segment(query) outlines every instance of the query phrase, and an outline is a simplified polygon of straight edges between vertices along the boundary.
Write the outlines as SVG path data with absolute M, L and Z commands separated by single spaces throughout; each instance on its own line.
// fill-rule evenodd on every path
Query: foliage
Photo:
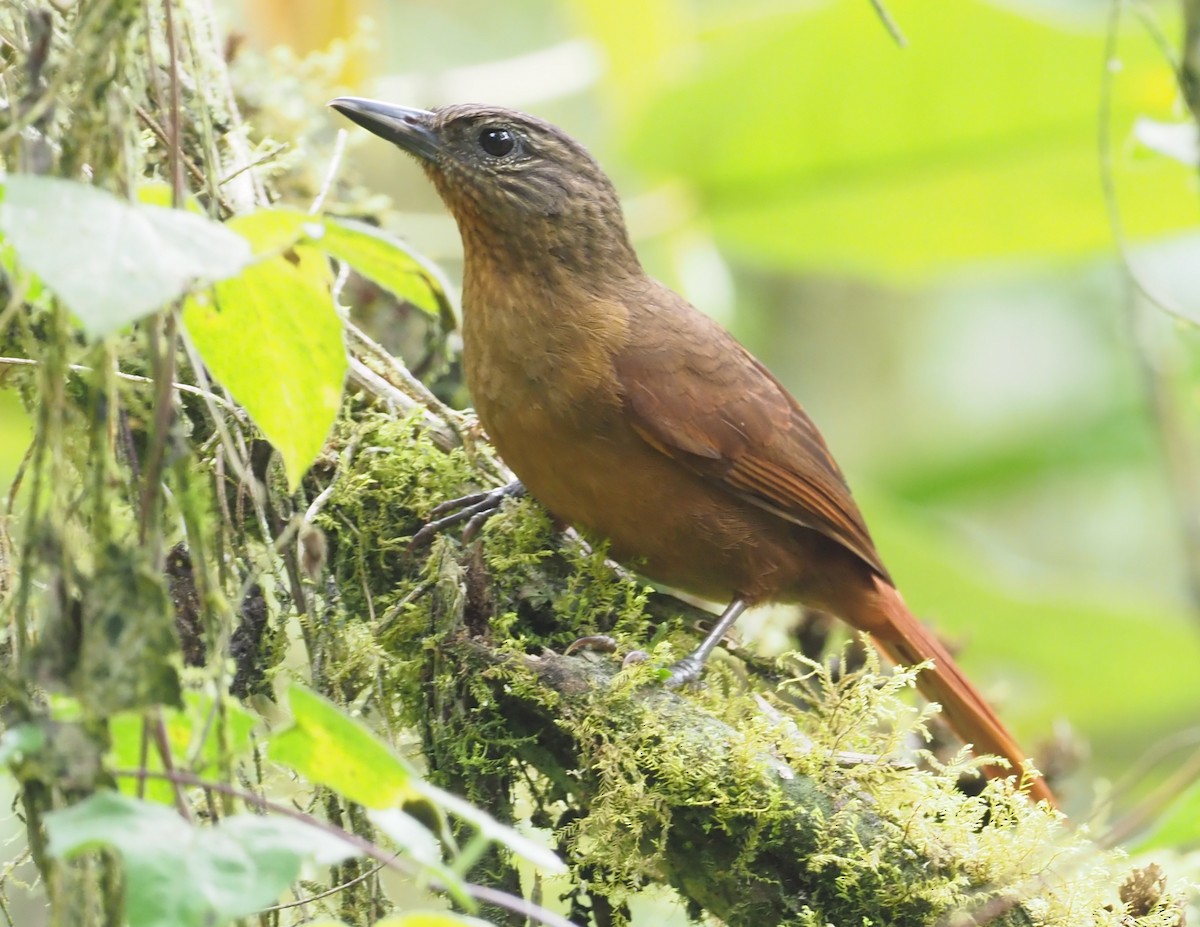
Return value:
M 249 814 L 232 815 L 213 827 L 194 827 L 173 809 L 128 798 L 113 792 L 100 792 L 68 808 L 51 813 L 46 819 L 50 855 L 68 858 L 98 845 L 112 845 L 124 859 L 126 876 L 126 913 L 131 927 L 201 927 L 252 914 L 273 903 L 298 875 L 304 859 L 334 865 L 355 854 L 352 847 L 293 820 Z
M 473 807 L 428 784 L 363 727 L 314 694 L 294 685 L 289 692 L 294 724 L 270 738 L 270 758 L 314 783 L 327 785 L 350 800 L 379 811 L 371 818 L 409 862 L 406 867 L 389 854 L 311 817 L 245 796 L 244 800 L 268 809 L 274 814 L 233 814 L 209 826 L 198 826 L 169 806 L 176 793 L 168 793 L 165 806 L 105 790 L 45 817 L 50 856 L 69 859 L 97 846 L 112 846 L 124 860 L 126 913 L 131 927 L 188 927 L 226 923 L 269 906 L 296 880 L 304 864 L 335 865 L 369 850 L 384 863 L 436 880 L 461 903 L 471 907 L 470 894 L 460 875 L 490 841 L 498 841 L 551 874 L 563 868 L 555 856 Z M 434 831 L 400 807 L 416 801 L 460 817 L 476 828 L 477 837 L 455 856 L 453 869 L 442 863 L 442 840 L 450 839 L 444 823 Z M 35 725 L 24 725 L 10 741 L 10 761 L 32 762 L 44 745 Z M 138 770 L 117 768 L 116 775 L 140 780 Z M 444 914 L 446 924 L 470 924 L 472 920 Z M 167 782 L 175 781 L 169 769 L 156 777 Z M 204 786 L 204 779 L 192 777 L 185 781 Z
M 1059 12 L 980 0 L 956 2 L 951 10 L 915 3 L 898 10 L 909 44 L 898 50 L 867 3 L 764 4 L 740 17 L 719 5 L 692 11 L 684 4 L 656 4 L 665 20 L 643 34 L 650 47 L 629 43 L 624 25 L 640 4 L 594 1 L 582 6 L 616 64 L 630 118 L 621 125 L 631 159 L 656 177 L 687 177 L 719 240 L 741 259 L 755 264 L 915 279 L 983 258 L 1036 255 L 1041 258 L 1094 253 L 1111 245 L 1096 152 L 1096 105 L 1105 68 L 1106 23 L 1099 11 Z M 1125 226 L 1137 238 L 1197 225 L 1200 208 L 1190 188 L 1195 165 L 1157 157 L 1134 141 L 1139 151 L 1116 165 Z M 1123 34 L 1111 130 L 1120 145 L 1140 117 L 1178 125 L 1176 78 L 1152 32 L 1132 26 Z M 1164 7 L 1164 32 L 1171 30 L 1173 10 Z M 770 87 L 772 92 L 745 93 L 747 86 Z M 654 67 L 665 58 L 682 66 Z M 1022 66 L 1011 67 L 1017 48 Z
M 173 168 L 189 157 L 217 169 L 202 147 L 161 139 L 165 152 L 85 137 L 86 126 L 43 119 L 12 97 L 10 111 L 32 128 L 24 137 L 5 132 L 12 164 L 80 148 L 140 151 L 144 161 L 109 158 L 94 184 L 11 171 L 0 190 L 0 251 L 4 258 L 4 341 L 28 358 L 27 398 L 40 412 L 30 459 L 30 506 L 18 537 L 21 571 L 0 585 L 0 605 L 11 624 L 3 679 L 10 724 L 3 741 L 3 758 L 19 784 L 31 854 L 45 880 L 55 915 L 135 924 L 220 924 L 255 913 L 306 883 L 314 865 L 325 869 L 341 911 L 355 911 L 354 886 L 388 866 L 442 891 L 468 912 L 478 908 L 475 896 L 537 914 L 537 907 L 467 883 L 463 873 L 498 841 L 550 873 L 562 867 L 553 854 L 428 782 L 395 757 L 403 787 L 365 818 L 355 808 L 361 792 L 321 761 L 364 754 L 373 759 L 357 779 L 379 782 L 390 750 L 333 706 L 293 686 L 294 726 L 270 739 L 272 762 L 263 755 L 261 718 L 221 693 L 230 685 L 225 648 L 238 661 L 234 678 L 263 691 L 267 668 L 280 666 L 277 596 L 287 588 L 273 519 L 317 458 L 341 405 L 347 358 L 329 263 L 332 256 L 436 313 L 448 306 L 439 278 L 389 236 L 349 221 L 260 205 L 233 214 L 214 184 L 191 195 L 156 178 L 155 164 Z M 88 70 L 109 55 L 154 69 L 155 51 L 181 40 L 170 16 L 158 22 L 119 15 L 119 2 L 108 9 L 0 17 L 6 37 L 62 58 L 70 92 L 87 93 L 88 81 L 111 79 Z M 235 770 L 253 774 L 258 787 L 290 781 L 303 812 L 232 784 Z M 192 68 L 222 67 L 208 36 L 191 24 L 186 54 Z M 283 473 L 264 463 L 254 476 L 245 448 L 261 434 L 275 445 Z M 188 102 L 203 118 L 232 111 L 230 100 L 205 99 L 206 81 Z M 411 924 L 477 924 L 474 918 L 416 912 Z M 156 99 L 142 99 L 141 121 L 170 123 Z M 236 134 L 225 139 L 227 156 L 244 157 Z M 35 83 L 42 64 L 29 60 L 21 74 Z M 320 737 L 321 753 L 303 752 L 304 738 Z M 182 76 L 173 64 L 168 78 L 176 91 Z
M 331 298 L 327 254 L 390 284 L 402 298 L 412 295 L 436 313 L 435 280 L 393 240 L 343 221 L 321 219 L 295 210 L 261 209 L 218 225 L 192 213 L 124 202 L 84 184 L 16 175 L 5 182 L 0 209 L 0 225 L 15 256 L 13 274 L 36 273 L 25 285 L 43 287 L 62 298 L 92 338 L 109 334 L 192 291 L 182 314 L 190 339 L 212 375 L 225 386 L 281 454 L 292 489 L 320 451 L 339 408 L 346 364 L 340 323 Z M 228 350 L 235 339 L 243 345 L 237 353 Z M 140 259 L 145 253 L 159 256 L 153 263 Z

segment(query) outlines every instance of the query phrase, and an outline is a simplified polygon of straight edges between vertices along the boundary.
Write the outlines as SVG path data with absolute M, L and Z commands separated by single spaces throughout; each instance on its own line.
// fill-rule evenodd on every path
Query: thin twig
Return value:
M 263 164 L 267 163 L 287 150 L 289 146 L 284 143 L 280 143 L 251 162 L 241 165 L 217 181 L 218 186 L 228 184 L 241 175 Z
M 364 872 L 358 876 L 319 893 L 285 903 L 275 905 L 259 910 L 259 914 L 274 912 L 307 905 L 339 893 L 360 883 L 375 875 L 385 868 L 385 864 L 377 863 L 374 867 Z
M 134 112 L 145 126 L 151 131 L 161 144 L 169 148 L 171 139 L 168 133 L 154 118 L 147 110 L 135 101 L 131 106 Z M 185 156 L 184 163 L 188 170 L 197 181 L 202 184 L 206 181 L 204 175 L 197 165 Z
M 413 399 L 443 419 L 458 432 L 465 421 L 463 414 L 448 407 L 432 393 L 427 386 L 413 375 L 405 366 L 354 324 L 347 320 L 345 326 L 347 333 L 352 344 L 378 361 L 384 368 L 388 374 L 395 378 L 394 385 Z
M 70 68 L 62 67 L 42 94 L 29 105 L 20 111 L 7 127 L 0 131 L 0 147 L 6 145 L 45 115 L 56 101 L 61 100 L 68 79 L 72 72 Z
M 341 461 L 333 477 L 330 482 L 313 501 L 305 512 L 303 518 L 304 523 L 311 524 L 315 519 L 331 496 L 342 475 L 349 470 L 361 439 L 361 433 L 356 433 L 347 444 L 341 455 Z
M 1161 818 L 1171 805 L 1200 778 L 1200 750 L 1197 750 L 1158 787 L 1151 794 L 1113 824 L 1108 831 L 1097 838 L 1097 845 L 1107 848 L 1119 846 Z
M 386 610 L 376 626 L 375 637 L 381 640 L 405 607 L 423 597 L 435 588 L 437 582 L 427 581 L 419 584 Z
M 131 106 L 139 118 L 164 146 L 169 145 L 170 141 L 167 133 L 143 107 L 135 103 Z M 184 156 L 182 160 L 189 173 L 197 183 L 203 186 L 207 186 L 207 178 L 201 169 L 189 158 Z M 220 195 L 218 190 L 216 196 L 221 209 L 228 215 L 233 213 L 232 205 Z
M 908 41 L 899 26 L 881 0 L 869 0 L 878 17 L 899 48 L 908 48 Z
M 239 480 L 241 485 L 250 487 L 251 494 L 261 495 L 261 488 L 251 472 L 248 459 L 235 444 L 223 418 L 214 407 L 219 401 L 222 405 L 236 407 L 236 404 L 223 399 L 212 389 L 209 383 L 206 369 L 189 337 L 185 333 L 182 339 L 184 350 L 197 382 L 201 384 L 200 394 L 209 407 L 209 413 L 220 440 L 222 447 L 226 450 L 230 466 Z M 245 422 L 244 411 L 238 418 Z
M 1156 16 L 1154 9 L 1144 0 L 1131 0 L 1132 12 L 1136 15 L 1153 42 L 1156 49 L 1170 65 L 1172 70 L 1176 75 L 1180 92 L 1186 96 L 1186 87 L 1182 81 L 1181 72 L 1182 64 L 1170 40 Z
M 1078 816 L 1072 819 L 1081 824 L 1091 824 L 1105 817 L 1111 812 L 1115 798 L 1128 795 L 1154 771 L 1156 767 L 1174 753 L 1189 747 L 1200 747 L 1200 726 L 1176 731 L 1153 744 L 1137 758 L 1132 767 L 1125 771 L 1109 791 L 1107 797 L 1095 804 L 1086 817 Z
M 161 558 L 162 535 L 159 517 L 162 498 L 160 483 L 162 478 L 169 431 L 174 413 L 174 396 L 171 385 L 174 381 L 178 348 L 178 308 L 174 304 L 150 322 L 147 332 L 152 365 L 156 378 L 152 428 L 143 472 L 140 502 L 139 540 L 144 545 L 150 544 L 153 530 L 153 556 L 156 562 Z M 170 107 L 168 158 L 170 167 L 173 208 L 183 209 L 185 197 L 182 162 L 181 113 L 181 79 L 172 0 L 164 0 L 166 37 L 168 46 Z
M 270 568 L 278 568 L 278 563 L 274 559 L 266 561 L 270 567 L 261 561 L 247 571 L 235 600 L 239 609 L 263 575 Z M 297 537 L 302 523 L 300 519 L 293 517 L 284 526 L 282 530 L 273 540 L 271 546 L 271 552 L 282 558 L 292 540 Z M 299 612 L 307 612 L 309 604 L 306 599 L 296 603 Z M 282 582 L 282 575 L 278 576 Z
M 321 187 L 309 210 L 310 215 L 319 215 L 325 200 L 332 187 L 344 155 L 348 137 L 348 131 L 340 128 L 335 139 L 334 149 Z
M 1125 0 L 1111 0 L 1104 55 L 1104 63 L 1099 97 L 1098 118 L 1098 144 L 1103 196 L 1111 232 L 1124 270 L 1135 289 L 1149 302 L 1164 312 L 1193 327 L 1200 325 L 1200 320 L 1154 292 L 1133 266 L 1130 245 L 1122 217 L 1116 189 L 1111 132 L 1114 70 L 1117 66 L 1117 46 L 1122 8 Z
M 185 193 L 183 178 L 182 132 L 181 127 L 182 110 L 179 53 L 179 44 L 174 17 L 174 0 L 164 0 L 165 25 L 169 59 L 169 88 L 170 94 L 168 158 L 170 169 L 173 200 L 172 205 L 178 209 L 184 207 Z
M 153 426 L 144 464 L 140 508 L 140 542 L 145 545 L 148 541 L 153 527 L 156 532 L 160 498 L 160 484 L 174 405 L 171 385 L 174 381 L 175 359 L 178 346 L 178 321 L 175 307 L 167 309 L 160 334 L 157 319 L 152 321 L 148 332 L 152 357 L 156 375 Z
M 208 390 L 180 382 L 172 382 L 172 388 L 176 391 L 204 398 L 220 405 L 241 419 L 246 420 L 246 414 L 241 407 Z M 0 356 L 0 366 L 17 366 L 38 367 L 42 362 L 36 359 L 4 356 Z M 121 372 L 119 370 L 115 372 L 116 377 L 128 382 L 153 385 L 157 382 L 154 378 Z M 67 366 L 72 373 L 93 373 L 94 369 L 85 365 L 72 364 Z
M 1200 484 L 1195 480 L 1191 450 L 1179 428 L 1169 389 L 1154 350 L 1147 342 L 1144 330 L 1149 322 L 1142 310 L 1142 301 L 1195 328 L 1197 320 L 1152 292 L 1133 267 L 1116 188 L 1112 142 L 1112 108 L 1114 73 L 1118 60 L 1118 40 L 1124 0 L 1112 0 L 1108 19 L 1098 111 L 1098 151 L 1104 200 L 1111 230 L 1126 277 L 1131 287 L 1126 304 L 1126 320 L 1144 384 L 1153 422 L 1163 455 L 1168 484 L 1177 503 L 1175 510 L 1180 523 L 1190 595 L 1194 605 L 1200 605 Z
M 164 97 L 159 69 L 153 66 L 148 68 L 149 76 L 149 96 L 159 112 L 165 110 Z M 143 25 L 145 32 L 147 51 L 153 51 L 154 27 L 156 21 L 151 12 L 150 5 L 150 0 L 142 0 Z M 161 131 L 160 140 L 165 145 L 169 144 L 166 134 L 156 124 L 152 127 Z
M 144 722 L 149 730 L 164 770 L 169 773 L 173 773 L 175 769 L 170 742 L 161 708 L 156 706 L 148 712 Z M 170 780 L 177 810 L 182 818 L 190 823 L 194 823 L 193 815 L 184 793 L 182 784 L 176 781 Z
M 349 359 L 349 372 L 351 380 L 371 394 L 403 412 L 409 412 L 415 409 L 424 409 L 422 425 L 428 432 L 432 441 L 443 450 L 448 451 L 461 445 L 461 440 L 448 424 L 406 393 L 378 374 L 358 358 L 352 355 Z
M 246 129 L 238 104 L 238 96 L 234 89 L 225 57 L 221 52 L 222 44 L 217 25 L 223 18 L 216 9 L 213 0 L 192 0 L 192 5 L 200 11 L 199 15 L 193 15 L 190 19 L 203 34 L 202 38 L 206 48 L 205 59 L 213 79 L 219 85 L 223 104 L 228 114 L 228 131 L 222 136 L 224 144 L 231 154 L 233 165 L 244 165 L 251 160 Z M 238 207 L 233 211 L 238 212 L 269 204 L 269 200 L 261 180 L 254 171 L 236 171 L 224 180 L 229 186 L 226 191 Z M 236 184 L 228 184 L 233 176 L 240 181 Z
M 29 281 L 27 275 L 21 275 L 12 287 L 8 303 L 0 313 L 0 334 L 3 334 L 18 311 L 24 309 L 26 305 L 26 298 L 29 288 Z

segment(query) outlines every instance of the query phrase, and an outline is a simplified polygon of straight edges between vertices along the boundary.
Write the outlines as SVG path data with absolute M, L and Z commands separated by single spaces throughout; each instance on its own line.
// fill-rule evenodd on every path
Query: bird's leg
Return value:
M 666 687 L 678 687 L 699 677 L 706 660 L 747 607 L 746 601 L 739 596 L 734 598 L 726 608 L 712 629 L 699 646 L 692 654 L 676 662 L 671 668 L 671 673 L 665 682 Z
M 489 518 L 495 513 L 506 498 L 523 496 L 526 491 L 524 485 L 517 479 L 501 487 L 449 500 L 437 506 L 431 513 L 435 520 L 426 523 L 413 537 L 410 543 L 410 549 L 414 549 L 430 541 L 442 531 L 463 521 L 467 521 L 462 540 L 469 541 Z

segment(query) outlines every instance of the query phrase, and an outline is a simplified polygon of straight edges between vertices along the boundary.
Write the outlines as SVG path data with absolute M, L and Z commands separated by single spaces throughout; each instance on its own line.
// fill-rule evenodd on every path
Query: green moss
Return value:
M 927 924 L 995 904 L 999 923 L 1160 927 L 1179 912 L 1174 896 L 1135 912 L 1116 895 L 1124 861 L 1095 847 L 1084 828 L 1070 829 L 1060 816 L 1029 803 L 1009 782 L 992 781 L 974 798 L 957 790 L 958 778 L 984 762 L 964 753 L 945 765 L 909 745 L 923 740 L 932 708 L 914 709 L 910 698 L 917 670 L 886 672 L 871 658 L 861 672 L 835 678 L 825 666 L 793 657 L 783 663 L 788 678 L 776 694 L 752 692 L 726 664 L 710 667 L 703 688 L 682 698 L 661 688 L 660 672 L 682 649 L 646 613 L 648 590 L 640 581 L 610 569 L 603 552 L 562 537 L 535 501 L 511 500 L 466 547 L 447 535 L 422 552 L 409 552 L 408 539 L 437 503 L 475 487 L 465 454 L 441 452 L 411 421 L 368 415 L 356 425 L 344 425 L 340 440 L 357 447 L 322 516 L 341 599 L 342 647 L 336 680 L 345 692 L 362 685 L 387 692 L 390 721 L 419 729 L 433 776 L 502 815 L 510 808 L 516 780 L 532 784 L 533 818 L 552 824 L 581 884 L 619 906 L 648 882 L 669 880 L 701 904 L 722 909 L 729 924 L 750 924 L 785 897 L 789 924 Z M 544 685 L 529 656 L 562 649 L 580 634 L 613 633 L 621 651 L 648 649 L 649 657 L 581 693 L 568 694 Z M 574 770 L 549 757 L 554 737 L 574 751 Z M 778 871 L 796 872 L 802 885 L 779 885 Z M 695 873 L 679 865 L 694 847 Z M 551 717 L 554 728 L 536 727 L 541 716 Z M 719 896 L 736 885 L 742 897 Z
M 332 495 L 318 522 L 333 542 L 328 560 L 339 585 L 342 610 L 351 615 L 382 614 L 390 598 L 400 599 L 406 591 L 405 584 L 418 577 L 423 561 L 408 550 L 408 542 L 437 504 L 471 489 L 472 471 L 462 450 L 446 453 L 438 449 L 418 425 L 415 415 L 397 420 L 383 413 L 365 412 L 356 421 L 342 420 L 335 443 L 343 447 L 354 446 L 353 459 L 339 473 Z

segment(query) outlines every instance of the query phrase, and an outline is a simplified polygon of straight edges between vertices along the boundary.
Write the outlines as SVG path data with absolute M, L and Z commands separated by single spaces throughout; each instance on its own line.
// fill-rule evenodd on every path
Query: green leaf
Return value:
M 333 257 L 343 260 L 366 278 L 436 318 L 449 319 L 453 328 L 453 316 L 437 275 L 399 242 L 373 226 L 351 220 L 326 217 L 323 236 L 314 239 L 314 243 Z
M 144 204 L 166 208 L 173 208 L 173 191 L 170 184 L 160 181 L 151 181 L 138 185 L 136 195 L 139 202 Z M 190 194 L 185 197 L 183 208 L 189 212 L 199 215 L 204 215 L 204 210 L 197 198 Z
M 0 388 L 0 486 L 9 486 L 16 475 L 23 455 L 32 440 L 33 427 L 30 412 L 21 400 L 21 394 L 12 388 Z M 0 260 L 4 250 L 0 247 Z
M 369 813 L 370 820 L 398 846 L 404 849 L 415 861 L 428 866 L 440 866 L 442 862 L 442 845 L 437 836 L 419 820 L 406 812 L 397 808 L 372 809 Z
M 492 923 L 484 920 L 447 911 L 411 911 L 403 914 L 387 917 L 376 922 L 374 927 L 492 927 Z
M 720 243 L 747 261 L 795 269 L 798 265 L 906 277 L 928 274 L 966 261 L 1016 255 L 1083 255 L 1112 249 L 1097 151 L 1097 114 L 1105 49 L 1104 16 L 1034 16 L 981 0 L 906 5 L 899 15 L 910 46 L 899 52 L 867 2 L 777 5 L 773 10 L 717 21 L 697 36 L 697 46 L 660 69 L 656 97 L 627 128 L 632 154 L 641 170 L 690 181 Z M 1194 226 L 1200 219 L 1193 171 L 1166 158 L 1149 157 L 1125 143 L 1139 114 L 1169 121 L 1178 95 L 1170 65 L 1130 15 L 1114 85 L 1113 116 L 1117 185 L 1125 228 L 1136 239 Z M 631 15 L 634 0 L 614 0 Z
M 370 808 L 379 809 L 395 807 L 416 795 L 413 790 L 414 775 L 409 765 L 380 741 L 364 726 L 350 718 L 329 701 L 297 685 L 289 688 L 289 701 L 293 716 L 293 725 L 270 738 L 268 749 L 271 759 L 291 768 L 312 782 L 326 785 L 351 800 Z
M 22 266 L 36 274 L 78 318 L 89 337 L 99 338 L 147 315 L 202 284 L 222 280 L 240 272 L 251 255 L 245 241 L 224 226 L 189 212 L 130 203 L 89 185 L 47 177 L 12 174 L 5 180 L 0 208 L 0 231 L 4 231 Z
M 231 220 L 228 226 L 249 240 L 256 254 L 267 256 L 241 274 L 187 300 L 183 317 L 188 334 L 213 376 L 230 391 L 282 457 L 290 488 L 294 489 L 323 446 L 340 406 L 344 379 L 348 365 L 340 321 L 330 293 L 330 272 L 324 255 L 301 241 L 309 217 L 292 211 L 264 210 Z
M 15 287 L 19 283 L 23 283 L 26 288 L 24 292 L 25 301 L 30 304 L 35 303 L 46 291 L 43 283 L 36 275 L 28 271 L 23 272 L 18 265 L 16 253 L 10 241 L 0 233 L 0 267 Z
M 312 261 L 310 252 L 288 253 L 300 241 L 323 235 L 323 226 L 320 220 L 302 211 L 284 207 L 257 210 L 235 218 L 230 224 L 240 234 L 246 237 L 257 257 L 283 257 L 297 267 L 301 258 L 306 258 L 314 265 L 310 270 L 315 273 L 317 266 L 324 267 L 324 260 Z M 321 278 L 328 279 L 327 268 Z
M 122 856 L 125 866 L 126 912 L 130 927 L 210 927 L 251 914 L 277 901 L 281 893 L 296 879 L 305 860 L 326 865 L 357 855 L 353 846 L 313 826 L 288 818 L 244 814 L 228 817 L 216 827 L 194 827 L 169 808 L 104 791 L 76 805 L 46 815 L 50 855 L 67 858 L 94 846 L 110 845 Z

